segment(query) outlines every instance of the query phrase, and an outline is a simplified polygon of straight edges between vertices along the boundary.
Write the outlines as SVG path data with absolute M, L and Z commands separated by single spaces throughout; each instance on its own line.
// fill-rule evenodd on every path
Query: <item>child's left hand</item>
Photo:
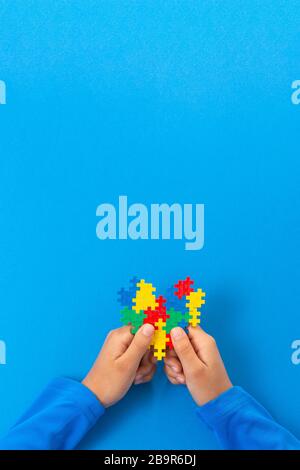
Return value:
M 150 381 L 155 373 L 156 361 L 152 354 L 148 349 L 154 332 L 154 327 L 149 324 L 144 324 L 135 335 L 131 335 L 131 326 L 125 326 L 114 330 L 109 333 L 94 365 L 82 383 L 94 393 L 105 407 L 109 407 L 121 399 L 127 392 L 130 387 L 133 383 L 138 384 Z

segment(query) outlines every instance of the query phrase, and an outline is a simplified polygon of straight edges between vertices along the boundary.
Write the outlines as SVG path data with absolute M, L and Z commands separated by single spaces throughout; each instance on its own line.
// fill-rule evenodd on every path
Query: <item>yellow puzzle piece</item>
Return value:
M 205 292 L 200 288 L 195 291 L 191 292 L 190 293 L 190 294 L 186 296 L 187 301 L 186 306 L 188 308 L 189 312 L 189 324 L 194 327 L 200 324 L 200 317 L 201 313 L 198 309 L 204 304 L 205 304 Z
M 198 309 L 194 308 L 190 308 L 192 309 L 189 309 L 189 324 L 194 327 L 200 324 L 200 317 L 201 313 Z
M 205 297 L 205 292 L 200 288 L 199 287 L 196 291 L 190 292 L 190 294 L 186 296 L 186 300 L 188 301 L 186 304 L 186 306 L 189 310 L 195 308 L 199 308 L 203 305 L 205 304 L 205 299 L 202 297 Z
M 147 310 L 149 307 L 153 310 L 156 308 L 157 304 L 155 295 L 152 293 L 156 291 L 156 289 L 151 283 L 146 283 L 143 279 L 136 284 L 138 288 L 136 292 L 136 297 L 132 299 L 133 304 L 132 309 L 137 313 L 141 311 Z
M 157 328 L 154 333 L 154 335 L 151 344 L 152 345 L 154 350 L 153 355 L 159 360 L 166 356 L 166 352 L 167 344 L 170 340 L 167 338 L 165 329 L 164 328 L 166 327 L 166 323 L 161 319 L 160 319 L 154 324 Z

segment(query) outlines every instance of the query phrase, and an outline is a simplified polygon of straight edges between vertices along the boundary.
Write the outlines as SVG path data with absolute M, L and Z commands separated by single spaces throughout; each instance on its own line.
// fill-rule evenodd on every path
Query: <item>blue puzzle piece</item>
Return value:
M 128 306 L 132 304 L 132 294 L 130 291 L 123 288 L 118 292 L 118 301 L 121 305 L 122 306 Z
M 178 326 L 186 330 L 187 330 L 188 324 L 188 322 L 184 319 L 182 319 L 178 324 Z
M 133 290 L 134 292 L 134 294 L 137 288 L 137 283 L 141 280 L 135 276 L 129 281 L 130 283 L 130 288 L 131 292 Z
M 168 308 L 174 308 L 174 310 L 179 311 L 184 311 L 186 307 L 186 299 L 183 297 L 182 299 L 178 299 L 178 297 L 174 294 L 175 290 L 174 286 L 172 286 L 168 288 L 167 287 L 166 292 L 167 304 Z
M 130 281 L 130 285 L 129 289 L 121 288 L 118 292 L 118 301 L 121 305 L 122 306 L 132 306 L 132 300 L 135 296 L 136 295 L 137 283 L 140 280 L 136 277 L 133 277 Z

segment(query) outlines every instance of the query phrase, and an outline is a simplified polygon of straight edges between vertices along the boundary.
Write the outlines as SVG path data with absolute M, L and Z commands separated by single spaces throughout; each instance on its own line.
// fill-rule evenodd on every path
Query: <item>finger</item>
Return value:
M 175 379 L 169 376 L 167 376 L 168 380 L 174 385 L 181 385 L 181 383 Z
M 156 362 L 154 365 L 151 361 L 151 357 L 149 353 L 150 352 L 147 352 L 142 361 L 136 372 L 135 379 L 135 381 L 140 381 L 144 379 L 146 377 L 150 375 L 153 376 L 156 370 Z
M 176 351 L 173 349 L 168 349 L 167 351 L 167 355 L 170 357 L 176 357 L 176 358 L 178 357 Z
M 167 376 L 172 378 L 180 383 L 185 383 L 185 377 L 183 373 L 175 373 L 170 367 L 166 366 L 165 367 L 164 369 Z
M 155 357 L 152 350 L 150 352 L 150 359 L 152 363 L 152 364 L 156 365 L 158 360 L 157 357 Z
M 168 380 L 174 385 L 179 385 L 179 382 L 172 378 L 168 376 Z
M 184 373 L 182 372 L 178 373 L 176 372 L 168 366 L 166 366 L 164 367 L 165 373 L 169 375 L 175 379 L 180 379 L 178 380 L 182 382 L 185 381 Z
M 136 375 L 136 379 L 139 379 L 153 372 L 154 374 L 156 367 L 157 366 L 151 363 L 144 366 L 140 366 L 137 370 Z
M 155 365 L 151 360 L 150 355 L 149 357 L 149 352 L 147 352 L 142 359 L 142 360 L 136 372 L 136 375 L 146 375 Z
M 165 365 L 169 366 L 175 373 L 181 373 L 182 371 L 182 366 L 177 356 L 178 355 L 169 354 L 172 353 L 168 351 L 166 356 L 164 359 L 164 361 Z
M 151 352 L 150 350 L 147 350 L 142 359 L 136 372 L 136 375 L 146 375 L 153 365 L 153 363 L 150 356 Z
M 120 328 L 115 329 L 109 332 L 105 340 L 102 350 L 104 352 L 108 351 L 109 355 L 115 359 L 121 356 L 128 348 L 132 341 L 134 336 L 131 332 L 131 326 L 127 325 Z
M 176 351 L 175 352 L 174 348 L 172 349 L 168 349 L 166 352 L 166 357 L 164 358 L 176 358 L 178 361 L 178 357 Z
M 164 366 L 164 370 L 166 374 L 167 375 L 175 379 L 177 374 L 175 373 L 173 369 L 172 369 L 166 365 Z
M 179 327 L 171 329 L 171 336 L 173 345 L 175 350 L 182 365 L 185 375 L 187 375 L 194 370 L 199 366 L 199 359 L 187 335 L 183 329 Z
M 138 330 L 127 349 L 124 353 L 122 357 L 122 361 L 124 362 L 124 366 L 133 369 L 137 369 L 150 344 L 155 330 L 153 325 L 146 323 Z
M 140 368 L 142 366 L 148 366 L 153 364 L 152 357 L 153 359 L 153 354 L 151 350 L 147 350 L 142 359 L 140 364 Z
M 189 326 L 189 337 L 194 348 L 199 358 L 207 365 L 213 361 L 217 360 L 219 357 L 219 352 L 215 341 L 213 337 L 208 334 L 199 326 L 193 327 Z
M 137 385 L 142 383 L 146 383 L 152 380 L 152 379 L 154 375 L 154 371 L 156 370 L 154 370 L 152 371 L 146 375 L 138 379 L 137 377 L 134 381 L 134 384 Z
M 149 362 L 152 364 L 157 364 L 157 359 L 154 355 L 154 352 L 152 348 L 150 349 L 148 349 L 143 358 L 141 362 L 141 364 L 143 364 Z

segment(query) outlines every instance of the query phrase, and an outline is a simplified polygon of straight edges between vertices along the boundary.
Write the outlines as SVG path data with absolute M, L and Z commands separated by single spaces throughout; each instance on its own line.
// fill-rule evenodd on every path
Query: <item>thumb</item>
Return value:
M 191 343 L 187 335 L 183 329 L 179 327 L 171 329 L 171 336 L 173 345 L 176 353 L 182 365 L 185 374 L 187 375 L 193 370 L 199 366 L 199 359 L 195 352 Z
M 152 340 L 155 329 L 153 325 L 146 323 L 138 330 L 133 339 L 127 350 L 123 355 L 124 362 L 128 368 L 132 368 L 137 369 Z

